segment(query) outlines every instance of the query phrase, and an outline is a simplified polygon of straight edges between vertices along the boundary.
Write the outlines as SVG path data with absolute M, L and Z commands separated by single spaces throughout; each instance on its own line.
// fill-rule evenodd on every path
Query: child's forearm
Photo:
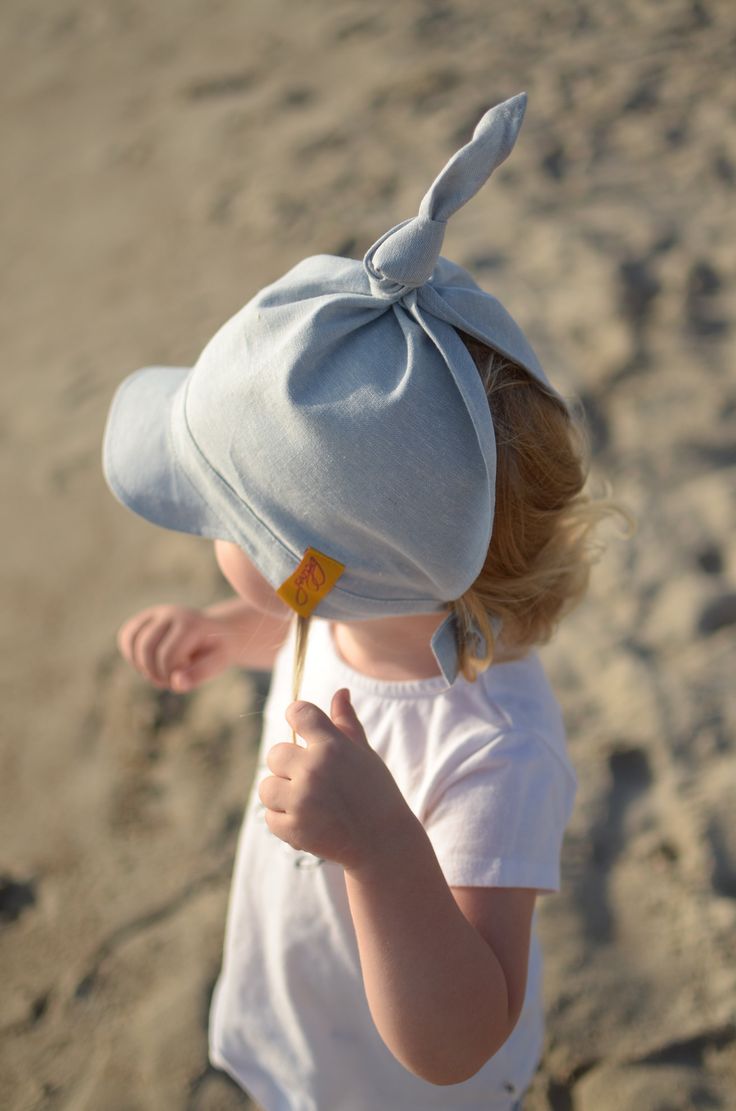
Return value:
M 207 607 L 204 611 L 211 617 L 217 618 L 226 628 L 226 635 L 232 638 L 233 649 L 231 663 L 237 667 L 271 669 L 278 650 L 286 637 L 292 618 L 288 613 L 281 617 L 255 611 L 244 599 L 235 596 Z
M 427 835 L 418 822 L 408 823 L 407 836 L 388 857 L 373 860 L 355 871 L 345 870 L 350 907 L 357 936 L 364 982 L 371 1012 L 381 1037 L 397 1059 L 412 1072 L 433 1084 L 455 1084 L 470 1077 L 500 1048 L 514 1027 L 509 1015 L 509 995 L 503 968 L 490 946 L 463 916 L 444 878 Z
M 233 596 L 205 607 L 205 612 L 211 616 L 215 616 L 222 620 L 236 624 L 251 621 L 255 617 L 259 616 L 250 604 L 234 594 Z

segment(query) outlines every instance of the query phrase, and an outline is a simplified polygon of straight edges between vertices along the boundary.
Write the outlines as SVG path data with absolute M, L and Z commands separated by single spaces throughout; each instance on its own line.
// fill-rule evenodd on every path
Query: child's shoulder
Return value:
M 576 777 L 569 756 L 561 710 L 538 656 L 534 652 L 523 658 L 490 667 L 472 683 L 461 678 L 431 697 L 399 699 L 392 703 L 369 700 L 360 707 L 372 743 L 408 792 L 416 782 L 431 792 L 433 798 L 453 784 L 463 784 L 463 790 L 478 786 L 483 792 L 495 784 L 497 789 L 516 791 L 540 783 L 568 803 L 575 791 Z
M 459 776 L 470 782 L 475 774 L 485 783 L 485 777 L 513 776 L 513 783 L 524 781 L 544 783 L 552 790 L 552 782 L 558 783 L 562 798 L 571 798 L 575 791 L 576 775 L 568 753 L 567 740 L 561 709 L 538 655 L 533 651 L 523 658 L 492 666 L 472 683 L 458 679 L 437 702 L 426 739 L 426 755 L 437 776 L 454 781 Z
M 560 706 L 537 653 L 532 651 L 523 657 L 492 665 L 473 682 L 459 679 L 446 691 L 445 698 L 450 712 L 461 719 L 472 721 L 479 733 L 487 733 L 490 726 L 499 735 L 538 735 L 556 747 L 565 748 L 565 732 Z
M 531 649 L 527 654 L 519 658 L 506 660 L 492 665 L 478 677 L 475 683 L 466 683 L 466 687 L 476 687 L 484 692 L 484 696 L 496 699 L 521 710 L 548 712 L 553 707 L 559 709 L 558 701 L 538 653 Z

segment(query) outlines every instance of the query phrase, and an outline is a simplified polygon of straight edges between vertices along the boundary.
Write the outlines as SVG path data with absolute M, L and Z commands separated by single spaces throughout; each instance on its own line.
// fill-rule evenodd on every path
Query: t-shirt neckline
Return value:
M 447 691 L 450 686 L 444 676 L 440 674 L 422 679 L 410 680 L 385 680 L 365 675 L 346 662 L 340 654 L 335 641 L 332 621 L 319 622 L 326 627 L 321 631 L 336 672 L 343 674 L 347 686 L 382 698 L 405 699 L 430 697 Z M 460 677 L 455 682 L 461 682 Z

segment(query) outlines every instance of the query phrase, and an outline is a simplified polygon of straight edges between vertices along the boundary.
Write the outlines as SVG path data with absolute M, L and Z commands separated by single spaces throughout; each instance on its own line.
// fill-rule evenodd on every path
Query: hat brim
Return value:
M 103 440 L 103 471 L 110 489 L 121 503 L 139 516 L 156 525 L 172 530 L 214 539 L 231 540 L 228 529 L 190 479 L 176 454 L 174 429 L 175 421 L 183 419 L 183 393 L 190 368 L 156 366 L 142 369 L 126 378 L 116 392 L 110 410 Z

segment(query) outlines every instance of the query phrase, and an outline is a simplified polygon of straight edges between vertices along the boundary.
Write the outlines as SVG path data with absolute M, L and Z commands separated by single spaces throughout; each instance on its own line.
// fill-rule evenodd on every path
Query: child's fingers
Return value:
M 227 642 L 225 638 L 217 635 L 216 623 L 205 621 L 200 613 L 175 606 L 156 606 L 140 612 L 123 624 L 117 634 L 118 647 L 124 658 L 147 680 L 160 688 L 168 688 L 178 691 L 187 691 L 222 671 L 228 662 Z
M 331 701 L 330 716 L 335 726 L 357 744 L 369 746 L 363 727 L 356 714 L 350 699 L 350 692 L 344 688 L 335 692 Z
M 268 828 L 273 834 L 296 850 L 301 850 L 301 846 L 296 838 L 293 820 L 289 814 L 273 810 L 266 809 L 265 816 L 265 821 Z
M 159 676 L 156 667 L 156 651 L 159 644 L 168 631 L 171 625 L 171 619 L 152 620 L 143 624 L 141 628 L 134 634 L 132 642 L 132 661 L 135 667 L 147 678 L 152 682 L 159 685 L 165 685 L 166 681 L 164 677 Z
M 149 623 L 153 619 L 152 614 L 144 612 L 129 619 L 119 628 L 117 635 L 117 643 L 119 650 L 123 656 L 129 663 L 133 664 L 133 644 L 136 636 L 141 630 L 144 625 Z
M 188 667 L 200 651 L 206 651 L 208 646 L 204 640 L 201 626 L 197 624 L 188 626 L 180 620 L 174 619 L 156 646 L 154 656 L 156 674 L 160 680 L 169 683 L 175 671 Z
M 334 735 L 335 727 L 328 717 L 314 704 L 304 701 L 298 701 L 290 704 L 286 711 L 286 720 L 293 730 L 307 742 L 315 742 L 321 740 L 325 740 Z
M 291 779 L 296 765 L 303 757 L 305 751 L 302 747 L 289 742 L 283 742 L 272 746 L 268 752 L 266 759 L 267 766 L 273 774 L 284 779 Z
M 169 675 L 169 682 L 172 690 L 181 693 L 191 690 L 200 684 L 214 677 L 222 671 L 225 665 L 225 654 L 223 646 L 218 643 L 211 646 L 201 649 L 194 660 L 186 666 L 175 666 Z
M 275 776 L 270 776 L 261 780 L 258 789 L 258 796 L 262 804 L 270 811 L 285 813 L 287 809 L 290 786 L 289 781 Z
M 365 733 L 350 702 L 349 692 L 343 688 L 333 696 L 330 718 L 313 704 L 303 701 L 294 702 L 287 708 L 286 718 L 291 728 L 310 744 L 334 736 L 336 731 L 358 744 L 369 747 Z

